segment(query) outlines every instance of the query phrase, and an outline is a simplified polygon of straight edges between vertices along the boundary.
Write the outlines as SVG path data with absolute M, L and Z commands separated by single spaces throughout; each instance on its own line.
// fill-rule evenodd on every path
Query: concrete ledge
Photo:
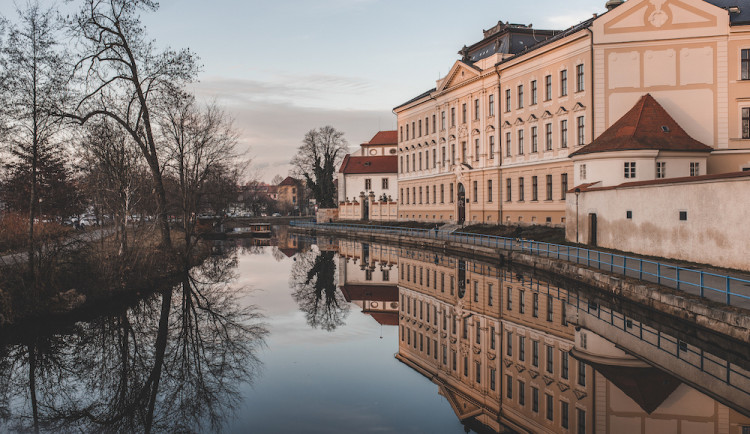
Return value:
M 311 229 L 291 227 L 290 230 L 302 233 L 314 233 L 356 240 L 362 242 L 371 242 L 434 250 L 441 253 L 459 255 L 471 258 L 495 262 L 500 266 L 507 264 L 526 266 L 538 271 L 554 274 L 601 291 L 603 295 L 612 295 L 623 298 L 679 319 L 693 323 L 708 330 L 722 334 L 750 344 L 750 312 L 743 309 L 725 305 L 652 283 L 621 276 L 616 276 L 578 264 L 557 259 L 540 257 L 514 251 L 465 244 L 457 242 L 391 234 L 382 234 L 362 233 L 350 230 L 322 229 Z

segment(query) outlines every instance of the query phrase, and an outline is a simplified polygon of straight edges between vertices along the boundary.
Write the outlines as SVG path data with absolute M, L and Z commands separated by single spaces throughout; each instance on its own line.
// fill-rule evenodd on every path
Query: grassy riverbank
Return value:
M 146 232 L 137 234 L 126 253 L 119 253 L 119 242 L 112 237 L 104 238 L 96 242 L 82 244 L 73 249 L 62 251 L 49 251 L 40 260 L 35 278 L 29 276 L 27 264 L 23 263 L 0 268 L 0 327 L 43 318 L 48 321 L 54 318 L 78 313 L 111 303 L 115 299 L 142 295 L 163 287 L 171 282 L 175 283 L 185 268 L 199 263 L 210 254 L 210 245 L 203 243 L 198 245 L 187 264 L 176 252 L 181 251 L 180 238 L 176 232 L 174 236 L 175 244 L 173 251 L 164 251 L 158 246 L 159 234 L 154 232 Z

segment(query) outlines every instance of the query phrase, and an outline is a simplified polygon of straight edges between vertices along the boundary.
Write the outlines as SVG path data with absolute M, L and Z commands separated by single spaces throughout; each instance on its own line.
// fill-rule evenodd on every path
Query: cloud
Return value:
M 367 86 L 366 82 L 331 76 L 316 76 L 301 86 L 246 80 L 212 78 L 195 85 L 195 92 L 199 99 L 214 99 L 225 108 L 235 121 L 235 125 L 240 131 L 240 151 L 247 151 L 248 156 L 253 158 L 253 171 L 259 172 L 262 180 L 269 181 L 276 174 L 286 175 L 290 168 L 288 164 L 307 131 L 326 125 L 331 125 L 344 132 L 353 152 L 360 143 L 367 141 L 379 130 L 394 129 L 396 120 L 390 109 L 374 110 L 361 109 L 307 107 L 298 105 L 299 100 L 296 96 L 327 85 L 338 88 Z

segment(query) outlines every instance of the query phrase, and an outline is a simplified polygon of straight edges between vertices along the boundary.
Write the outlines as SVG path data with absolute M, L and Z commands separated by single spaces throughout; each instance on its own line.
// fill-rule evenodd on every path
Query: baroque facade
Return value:
M 722 0 L 633 0 L 607 2 L 608 11 L 563 31 L 533 29 L 526 26 L 501 23 L 485 32 L 483 40 L 460 51 L 461 57 L 433 89 L 393 109 L 398 118 L 399 150 L 399 218 L 405 220 L 564 225 L 566 221 L 566 196 L 574 186 L 593 180 L 579 167 L 588 163 L 577 159 L 576 171 L 570 156 L 593 142 L 648 94 L 694 139 L 714 150 L 693 172 L 703 175 L 750 169 L 750 105 L 747 101 L 750 79 L 750 10 L 742 10 Z

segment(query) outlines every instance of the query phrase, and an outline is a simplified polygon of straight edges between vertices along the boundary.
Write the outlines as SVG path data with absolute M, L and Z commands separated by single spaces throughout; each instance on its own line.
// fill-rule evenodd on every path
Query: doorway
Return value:
M 458 183 L 458 189 L 457 187 L 458 192 L 457 201 L 458 210 L 457 215 L 457 223 L 462 225 L 465 221 L 466 215 L 466 196 L 465 189 L 462 183 Z
M 591 212 L 588 217 L 588 244 L 592 246 L 597 246 L 597 214 Z

